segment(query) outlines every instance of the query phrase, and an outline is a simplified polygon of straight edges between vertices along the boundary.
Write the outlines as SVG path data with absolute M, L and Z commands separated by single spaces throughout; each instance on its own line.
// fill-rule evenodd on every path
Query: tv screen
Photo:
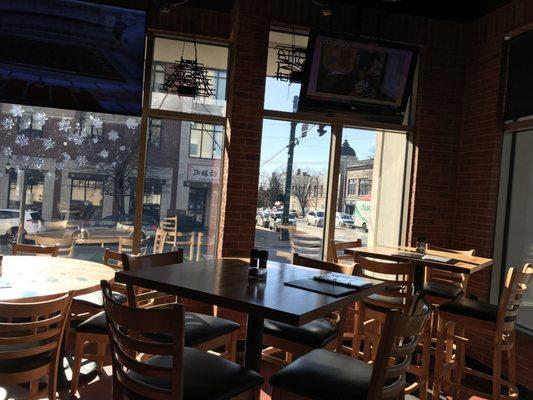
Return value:
M 145 46 L 146 12 L 71 0 L 26 0 L 22 1 L 0 0 L 0 102 L 12 103 L 87 111 L 132 115 L 141 115 L 144 50 Z
M 301 103 L 304 108 L 308 106 L 324 106 L 366 109 L 379 108 L 396 112 L 403 112 L 410 93 L 413 74 L 416 66 L 417 54 L 416 48 L 396 44 L 362 40 L 354 41 L 318 34 L 312 34 L 308 48 L 304 83 L 302 87 L 301 98 Z

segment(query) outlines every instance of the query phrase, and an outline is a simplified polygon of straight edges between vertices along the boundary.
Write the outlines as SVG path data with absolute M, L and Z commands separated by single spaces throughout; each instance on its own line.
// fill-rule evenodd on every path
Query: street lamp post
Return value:
M 290 200 L 292 181 L 292 176 L 294 157 L 295 137 L 297 122 L 292 121 L 290 126 L 290 135 L 288 149 L 288 155 L 284 194 L 283 203 L 282 226 L 280 229 L 280 240 L 289 240 L 289 230 L 285 228 L 289 225 L 289 216 Z M 298 105 L 298 96 L 294 96 L 293 101 L 293 111 L 296 112 Z

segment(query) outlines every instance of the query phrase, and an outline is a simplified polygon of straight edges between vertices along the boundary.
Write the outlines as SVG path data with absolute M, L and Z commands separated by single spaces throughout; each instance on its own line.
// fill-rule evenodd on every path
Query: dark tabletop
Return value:
M 115 280 L 122 283 L 130 283 L 134 285 L 209 303 L 238 311 L 271 319 L 297 326 L 305 324 L 332 311 L 338 310 L 351 303 L 383 289 L 385 283 L 375 280 L 370 280 L 374 285 L 366 289 L 340 297 L 334 297 L 284 285 L 285 282 L 312 277 L 318 274 L 319 270 L 271 261 L 268 262 L 268 277 L 266 282 L 248 280 L 248 265 L 245 260 L 232 258 L 221 259 L 171 265 L 161 267 L 145 268 L 135 271 L 127 271 L 117 272 Z

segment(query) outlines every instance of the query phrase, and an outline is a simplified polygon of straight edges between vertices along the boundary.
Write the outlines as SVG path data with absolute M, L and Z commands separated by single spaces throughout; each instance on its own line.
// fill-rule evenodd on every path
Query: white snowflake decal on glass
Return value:
M 126 125 L 128 129 L 132 129 L 132 130 L 136 128 L 139 124 L 137 119 L 133 118 L 128 118 L 125 122 Z
M 108 140 L 115 141 L 119 139 L 119 135 L 117 131 L 113 130 L 107 133 Z
M 7 146 L 2 148 L 2 154 L 6 157 L 11 157 L 13 155 L 13 151 L 11 147 L 9 146 Z
M 103 150 L 99 152 L 98 155 L 103 158 L 107 158 L 109 156 L 109 152 L 107 150 Z
M 43 139 L 43 146 L 45 150 L 49 150 L 54 148 L 55 146 L 55 142 L 50 138 L 45 138 L 47 139 Z
M 92 115 L 90 115 L 89 118 L 91 126 L 92 126 L 97 129 L 98 129 L 102 128 L 103 124 L 103 122 L 99 117 L 95 117 Z
M 71 157 L 68 153 L 64 152 L 62 154 L 62 159 L 65 161 L 67 161 L 71 159 Z
M 58 162 L 56 165 L 56 169 L 59 170 L 63 170 L 64 168 L 64 163 L 62 162 Z
M 47 178 L 48 177 L 52 177 L 53 175 L 53 173 L 49 171 L 49 172 L 46 173 Z
M 48 119 L 46 116 L 47 115 L 43 112 L 37 112 L 33 117 L 35 123 L 39 125 L 41 125 L 45 123 Z
M 76 145 L 79 146 L 83 144 L 84 140 L 84 139 L 81 135 L 77 134 L 73 134 L 68 137 L 68 140 L 72 142 Z
M 20 135 L 16 135 L 15 142 L 18 146 L 24 146 L 28 145 L 29 141 L 29 139 L 26 135 L 22 134 L 18 134 Z
M 12 105 L 9 111 L 10 114 L 14 117 L 20 117 L 22 116 L 24 111 L 22 106 L 18 105 Z
M 85 156 L 81 155 L 76 158 L 76 163 L 81 167 L 86 166 L 88 163 L 88 161 Z
M 39 169 L 40 169 L 44 166 L 45 160 L 41 157 L 37 157 L 34 161 L 34 166 Z
M 12 130 L 15 124 L 15 123 L 12 117 L 4 117 L 4 118 L 1 123 L 3 128 L 8 130 Z
M 121 145 L 119 148 L 120 151 L 124 151 L 126 148 L 126 146 L 125 145 Z
M 23 162 L 26 163 L 30 160 L 30 157 L 26 155 L 25 155 L 21 157 Z
M 70 119 L 64 118 L 62 118 L 58 123 L 58 127 L 59 131 L 68 132 L 71 128 L 71 123 Z
M 111 164 L 111 165 L 113 168 L 116 167 L 117 163 L 113 161 Z
M 98 143 L 98 138 L 96 137 L 95 136 L 92 140 L 93 143 L 96 144 Z

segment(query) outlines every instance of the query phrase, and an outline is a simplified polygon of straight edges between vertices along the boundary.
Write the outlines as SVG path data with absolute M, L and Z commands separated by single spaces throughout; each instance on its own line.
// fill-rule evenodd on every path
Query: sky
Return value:
M 318 126 L 309 124 L 306 137 L 300 139 L 295 147 L 294 158 L 294 171 L 298 168 L 316 173 L 321 172 L 326 172 L 328 168 L 329 152 L 331 136 L 331 128 L 327 125 L 325 134 L 320 137 L 317 131 Z M 287 161 L 287 147 L 290 135 L 290 122 L 264 119 L 263 128 L 261 154 L 261 173 L 268 173 L 279 168 L 286 169 Z M 288 111 L 293 111 L 293 97 L 299 95 L 300 85 L 279 81 L 273 78 L 267 78 L 265 101 L 265 109 Z M 355 151 L 360 160 L 368 159 L 375 145 L 375 133 L 371 130 L 344 128 L 343 139 L 347 139 L 349 144 Z M 296 130 L 296 138 L 300 138 L 302 133 L 302 127 L 305 131 L 306 124 L 298 123 Z

